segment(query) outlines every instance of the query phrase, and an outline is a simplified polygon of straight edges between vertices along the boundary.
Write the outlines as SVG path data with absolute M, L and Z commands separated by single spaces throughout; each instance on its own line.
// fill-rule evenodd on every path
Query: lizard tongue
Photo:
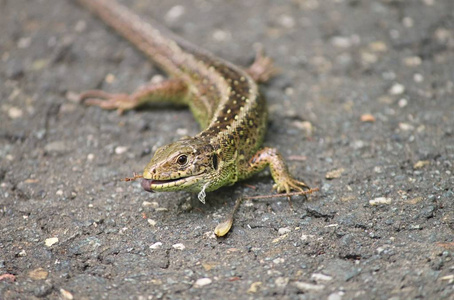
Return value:
M 153 182 L 153 180 L 147 179 L 143 179 L 141 183 L 142 186 L 144 190 L 149 192 L 153 192 L 152 188 L 151 190 L 151 185 Z

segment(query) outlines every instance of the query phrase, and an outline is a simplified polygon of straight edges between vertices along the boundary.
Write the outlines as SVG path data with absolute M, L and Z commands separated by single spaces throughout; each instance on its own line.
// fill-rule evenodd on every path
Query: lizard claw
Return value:
M 303 192 L 310 189 L 308 185 L 301 181 L 299 181 L 291 177 L 287 177 L 280 180 L 280 181 L 273 185 L 273 189 L 277 191 L 278 193 L 282 193 L 284 192 L 288 194 L 292 191 Z

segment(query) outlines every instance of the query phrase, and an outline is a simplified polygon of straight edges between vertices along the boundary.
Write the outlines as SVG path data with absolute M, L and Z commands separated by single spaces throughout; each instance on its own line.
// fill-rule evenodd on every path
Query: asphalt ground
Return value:
M 282 73 L 261 88 L 269 103 L 270 119 L 265 145 L 278 148 L 290 165 L 292 174 L 321 189 L 306 200 L 294 196 L 291 207 L 285 198 L 244 201 L 236 215 L 234 226 L 226 238 L 214 238 L 213 230 L 228 214 L 239 196 L 269 195 L 273 183 L 268 172 L 208 194 L 205 206 L 191 193 L 146 193 L 137 182 L 122 182 L 118 180 L 142 170 L 157 147 L 200 130 L 189 111 L 165 105 L 121 114 L 79 104 L 73 99 L 83 90 L 98 88 L 113 92 L 130 92 L 153 77 L 164 75 L 140 53 L 72 0 L 0 0 L 0 299 L 330 299 L 454 299 L 454 98 L 454 0 L 323 1 L 319 0 L 168 1 L 142 0 L 121 1 L 145 18 L 153 18 L 190 41 L 244 67 L 252 62 L 256 46 L 262 44 Z

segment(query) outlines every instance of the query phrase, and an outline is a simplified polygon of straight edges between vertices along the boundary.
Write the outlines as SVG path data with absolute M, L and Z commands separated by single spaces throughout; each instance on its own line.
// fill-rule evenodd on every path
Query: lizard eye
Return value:
M 177 158 L 177 162 L 179 165 L 183 165 L 186 164 L 187 160 L 187 156 L 185 155 L 181 155 Z

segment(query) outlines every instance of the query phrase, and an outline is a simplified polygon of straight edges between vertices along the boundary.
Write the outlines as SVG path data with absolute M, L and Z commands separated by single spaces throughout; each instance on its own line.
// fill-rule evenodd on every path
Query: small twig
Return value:
M 288 160 L 295 161 L 305 161 L 307 160 L 307 156 L 295 155 L 291 155 L 293 156 L 289 156 L 288 159 Z
M 256 190 L 257 190 L 257 187 L 253 185 L 243 183 L 244 186 L 251 189 Z
M 314 188 L 302 192 L 298 192 L 281 194 L 259 195 L 261 196 L 248 196 L 243 198 L 249 200 L 256 199 L 267 199 L 272 198 L 287 197 L 301 195 L 311 194 L 314 192 L 319 191 L 319 188 Z
M 5 274 L 0 275 L 0 281 L 5 280 L 9 280 L 10 282 L 14 282 L 16 280 L 16 276 L 12 274 L 7 273 Z
M 133 181 L 137 179 L 143 178 L 143 175 L 138 175 L 138 174 L 134 172 L 133 175 L 133 177 L 127 177 L 123 179 L 121 179 L 121 181 L 130 182 L 128 181 Z

